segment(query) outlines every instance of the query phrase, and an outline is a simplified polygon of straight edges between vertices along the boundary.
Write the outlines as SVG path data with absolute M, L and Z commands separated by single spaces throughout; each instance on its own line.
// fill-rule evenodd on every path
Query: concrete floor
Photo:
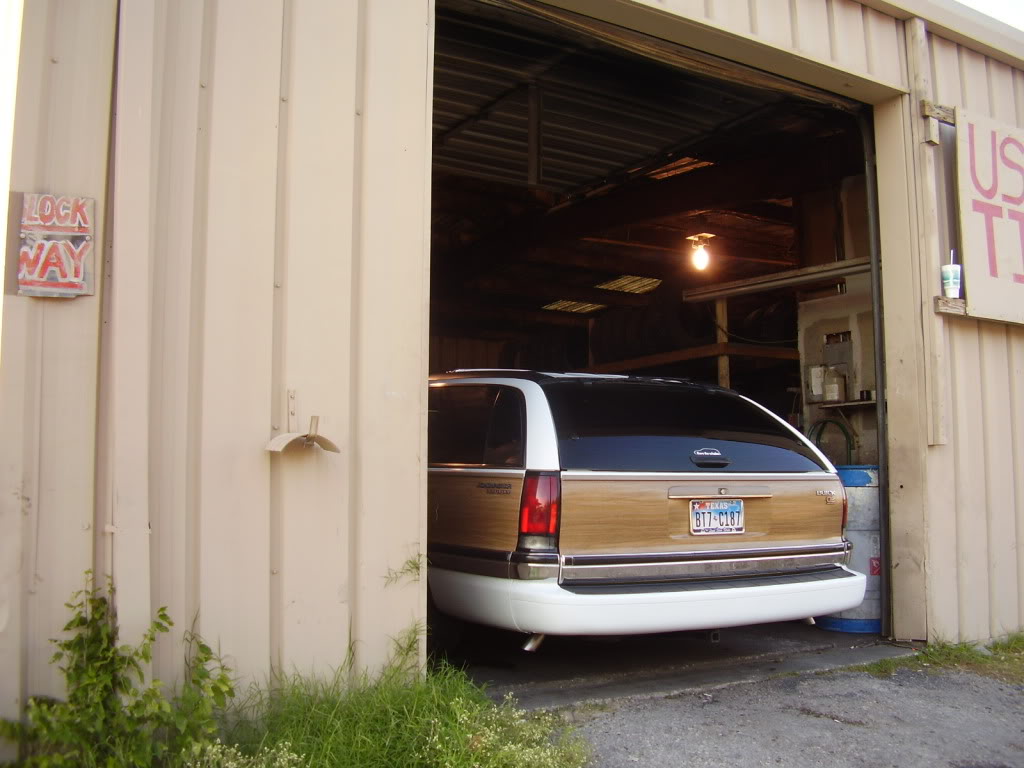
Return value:
M 450 662 L 465 667 L 474 680 L 485 685 L 496 699 L 510 691 L 525 708 L 567 707 L 582 703 L 641 697 L 654 697 L 702 690 L 800 672 L 818 671 L 871 662 L 881 658 L 910 654 L 912 650 L 882 642 L 878 636 L 830 632 L 798 621 L 723 629 L 716 643 L 700 632 L 614 637 L 548 637 L 535 653 L 523 652 L 520 647 L 526 636 L 477 626 L 467 627 L 457 648 L 446 652 Z

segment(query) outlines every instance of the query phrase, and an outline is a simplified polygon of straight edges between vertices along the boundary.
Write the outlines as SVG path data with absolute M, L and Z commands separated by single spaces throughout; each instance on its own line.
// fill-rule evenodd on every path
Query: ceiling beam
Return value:
M 850 275 L 870 272 L 870 260 L 866 257 L 832 262 L 827 264 L 785 271 L 757 277 L 717 284 L 709 287 L 682 291 L 682 301 L 687 302 L 706 301 L 774 290 L 796 286 L 837 280 Z
M 561 299 L 612 306 L 627 306 L 634 307 L 649 305 L 649 295 L 561 283 L 546 280 L 514 279 L 503 277 L 484 277 L 473 281 L 473 288 L 484 293 L 521 296 L 555 300 Z
M 575 248 L 567 246 L 552 246 L 529 249 L 524 255 L 524 259 L 530 262 L 588 269 L 604 272 L 610 275 L 632 275 L 647 277 L 663 278 L 672 269 L 665 259 L 637 257 L 633 254 L 624 253 L 621 249 L 599 248 Z
M 792 360 L 800 360 L 799 350 L 785 347 L 774 347 L 745 344 L 723 343 L 710 344 L 643 356 L 629 359 L 593 365 L 581 370 L 581 372 L 598 373 L 620 373 L 672 364 L 686 361 L 724 356 L 740 356 L 754 358 Z
M 758 158 L 706 167 L 684 174 L 631 185 L 560 208 L 542 217 L 515 220 L 495 234 L 436 261 L 445 261 L 446 270 L 434 270 L 434 291 L 439 293 L 451 288 L 441 284 L 442 272 L 453 269 L 468 276 L 485 272 L 496 259 L 507 261 L 524 258 L 530 248 L 558 241 L 597 235 L 614 227 L 712 208 L 729 208 L 767 199 L 788 198 L 800 191 L 828 186 L 845 176 L 857 174 L 863 170 L 859 160 L 851 155 L 847 141 L 831 139 L 807 143 L 801 152 L 793 153 L 774 152 L 766 146 L 766 154 Z
M 548 242 L 555 239 L 581 237 L 622 225 L 648 221 L 699 209 L 721 209 L 766 199 L 791 197 L 797 192 L 829 186 L 843 177 L 862 172 L 862 162 L 847 156 L 848 142 L 822 141 L 817 143 L 808 142 L 803 151 L 795 154 L 778 154 L 765 147 L 767 153 L 757 158 L 701 168 L 689 173 L 649 182 L 633 184 L 561 209 L 541 219 L 511 242 Z
M 769 250 L 766 246 L 748 241 L 738 241 L 733 238 L 717 236 L 707 244 L 709 252 L 713 250 L 717 257 L 737 261 L 772 264 L 783 266 L 795 266 L 799 263 L 796 259 L 783 256 L 763 256 L 750 254 L 751 247 L 760 247 Z M 597 237 L 584 237 L 582 241 L 613 245 L 644 250 L 651 250 L 671 254 L 677 259 L 685 257 L 690 249 L 688 243 L 681 243 L 675 246 L 670 246 Z M 693 228 L 693 234 L 710 231 Z M 777 248 L 771 250 L 782 251 Z
M 550 325 L 563 327 L 584 328 L 596 313 L 583 314 L 551 310 L 529 309 L 475 305 L 458 301 L 431 300 L 431 316 L 456 318 L 469 322 L 473 318 L 492 320 L 500 323 L 518 326 L 535 325 Z

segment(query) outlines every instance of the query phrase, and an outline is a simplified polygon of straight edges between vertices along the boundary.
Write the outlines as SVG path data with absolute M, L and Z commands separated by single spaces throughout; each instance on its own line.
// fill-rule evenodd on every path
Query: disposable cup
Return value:
M 941 266 L 941 273 L 944 297 L 952 299 L 959 298 L 961 287 L 961 265 L 957 264 L 945 264 Z

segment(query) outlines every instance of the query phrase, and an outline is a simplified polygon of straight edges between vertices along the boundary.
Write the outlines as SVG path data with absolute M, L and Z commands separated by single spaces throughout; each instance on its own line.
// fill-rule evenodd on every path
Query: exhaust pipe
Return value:
M 543 642 L 546 636 L 542 633 L 532 633 L 522 647 L 522 650 L 526 652 L 535 652 Z

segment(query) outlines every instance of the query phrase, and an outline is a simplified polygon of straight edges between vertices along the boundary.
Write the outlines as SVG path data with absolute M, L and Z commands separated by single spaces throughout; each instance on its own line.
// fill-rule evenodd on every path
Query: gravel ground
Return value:
M 756 766 L 819 767 L 941 766 L 951 768 L 1024 768 L 1024 687 L 957 671 L 928 672 L 903 669 L 881 679 L 862 672 L 847 671 L 786 677 L 667 697 L 620 701 L 609 705 L 583 705 L 573 717 L 594 748 L 593 768 L 652 766 L 743 768 Z

